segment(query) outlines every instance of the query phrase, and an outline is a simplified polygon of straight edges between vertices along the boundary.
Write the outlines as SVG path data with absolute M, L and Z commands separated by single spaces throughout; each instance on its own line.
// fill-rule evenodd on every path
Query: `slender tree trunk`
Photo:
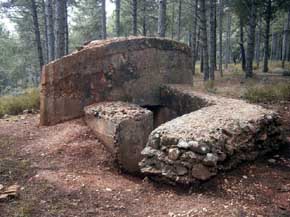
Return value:
M 171 39 L 174 39 L 175 31 L 174 33 L 175 23 L 175 1 L 173 1 L 172 4 L 172 10 L 171 25 Z
M 205 4 L 206 0 L 201 0 L 200 3 L 200 7 L 201 15 L 200 13 L 201 25 L 201 41 L 203 53 L 203 61 L 204 79 L 205 81 L 209 80 L 209 65 L 208 50 L 207 33 L 207 25 L 206 12 L 206 8 Z
M 270 24 L 272 16 L 272 2 L 271 0 L 267 0 L 266 18 L 265 19 L 266 23 L 265 38 L 265 43 L 264 47 L 265 51 L 264 58 L 263 72 L 268 72 L 269 68 L 268 67 L 268 62 L 270 54 L 269 48 L 270 34 Z
M 56 58 L 60 58 L 65 55 L 65 12 L 66 2 L 62 0 L 55 0 L 56 13 L 55 15 L 56 19 L 55 26 L 56 33 L 55 48 L 55 52 Z
M 255 48 L 255 37 L 256 19 L 256 11 L 257 13 L 256 7 L 255 0 L 251 0 L 250 7 L 250 13 L 248 27 L 247 44 L 246 63 L 246 78 L 254 77 L 253 76 L 253 63 Z
M 214 67 L 216 71 L 217 69 L 217 0 L 215 0 L 214 3 Z
M 117 37 L 120 37 L 121 30 L 120 29 L 120 12 L 121 4 L 121 0 L 115 0 L 116 10 L 115 9 L 116 14 L 115 23 L 115 29 Z
M 165 37 L 166 31 L 166 11 L 167 1 L 165 0 L 159 0 L 159 10 L 158 27 L 158 33 L 159 37 Z
M 227 12 L 227 24 L 226 41 L 226 63 L 225 68 L 228 69 L 228 65 L 230 64 L 231 54 L 230 55 L 231 49 L 231 16 L 229 12 Z
M 240 49 L 241 55 L 242 65 L 242 69 L 245 73 L 246 69 L 246 59 L 245 55 L 244 40 L 244 23 L 241 17 L 239 18 L 240 20 Z
M 212 80 L 214 80 L 215 62 L 215 29 L 216 31 L 215 24 L 215 12 L 214 12 L 216 5 L 216 0 L 210 0 L 210 56 L 209 73 L 209 78 Z
M 287 19 L 285 24 L 283 41 L 283 54 L 282 63 L 282 67 L 285 68 L 285 61 L 289 60 L 288 59 L 290 47 L 289 43 L 290 31 L 290 11 L 289 9 Z
M 195 73 L 196 60 L 197 54 L 197 22 L 198 4 L 198 0 L 192 0 L 192 9 L 193 7 L 192 16 L 192 43 L 191 41 L 192 49 L 192 53 L 193 71 L 193 76 Z
M 67 0 L 64 0 L 66 5 L 65 6 L 65 54 L 68 54 L 69 52 L 69 32 L 68 21 L 68 17 L 67 4 Z
M 102 22 L 102 39 L 106 39 L 107 38 L 107 34 L 106 21 L 106 0 L 102 0 L 101 4 L 102 16 L 102 20 L 101 18 Z
M 178 13 L 178 21 L 177 36 L 177 40 L 180 41 L 181 37 L 181 22 L 182 8 L 182 0 L 179 0 Z
M 257 66 L 259 69 L 260 65 L 260 46 L 261 42 L 262 26 L 262 21 L 263 20 L 259 19 L 258 31 L 257 36 L 256 52 L 256 57 L 255 57 Z
M 147 0 L 143 0 L 143 17 L 142 28 L 143 36 L 146 36 L 147 34 Z
M 45 10 L 46 12 L 47 27 L 48 43 L 48 62 L 49 62 L 55 59 L 55 43 L 54 28 L 53 11 L 53 9 L 52 0 L 46 0 Z
M 48 63 L 49 54 L 48 51 L 49 44 L 48 43 L 48 37 L 47 22 L 47 16 L 44 14 L 46 14 L 45 7 L 45 1 L 43 0 L 41 1 L 42 7 L 42 12 L 44 16 L 44 31 L 45 41 L 44 46 L 45 44 L 44 49 L 45 56 L 44 60 L 45 64 Z
M 35 38 L 38 52 L 38 56 L 40 68 L 41 70 L 44 63 L 42 47 L 40 32 L 38 19 L 37 8 L 35 0 L 31 0 L 31 9 L 33 21 L 34 29 Z
M 223 34 L 223 0 L 220 0 L 219 3 L 219 71 L 222 78 L 223 74 L 223 70 L 222 68 L 223 62 L 223 36 L 222 38 Z
M 137 5 L 138 7 L 137 3 L 137 0 L 132 0 L 132 21 L 133 19 L 132 26 L 132 31 L 134 36 L 138 35 L 137 34 Z

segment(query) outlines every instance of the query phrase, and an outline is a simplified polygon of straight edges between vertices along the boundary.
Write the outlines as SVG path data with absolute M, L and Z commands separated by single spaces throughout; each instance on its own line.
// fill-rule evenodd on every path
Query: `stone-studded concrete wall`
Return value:
M 163 84 L 192 84 L 192 73 L 191 52 L 187 45 L 165 39 L 153 38 L 135 37 L 133 38 L 126 38 L 92 42 L 80 50 L 53 62 L 45 66 L 43 69 L 41 85 L 41 125 L 51 125 L 63 121 L 82 116 L 84 106 L 97 102 L 106 101 L 115 101 L 119 100 L 134 103 L 140 105 L 160 105 L 160 86 Z

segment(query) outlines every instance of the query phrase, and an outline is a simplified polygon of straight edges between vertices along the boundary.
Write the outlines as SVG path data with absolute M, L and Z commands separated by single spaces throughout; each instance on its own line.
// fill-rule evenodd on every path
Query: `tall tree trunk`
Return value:
M 55 25 L 56 36 L 55 45 L 55 52 L 56 58 L 59 58 L 65 55 L 65 12 L 66 2 L 62 0 L 55 0 L 56 14 L 55 15 L 56 20 Z
M 44 34 L 45 38 L 44 49 L 45 56 L 44 58 L 44 62 L 45 64 L 48 63 L 49 54 L 48 51 L 49 44 L 48 43 L 48 34 L 47 23 L 47 19 L 45 5 L 45 1 L 43 0 L 41 2 L 42 12 L 44 16 Z
M 197 22 L 198 4 L 198 0 L 192 0 L 192 9 L 193 7 L 192 16 L 192 40 L 191 44 L 192 48 L 192 53 L 193 71 L 193 76 L 195 73 L 196 60 L 197 54 Z
M 121 0 L 115 0 L 116 9 L 115 11 L 116 15 L 115 22 L 115 29 L 117 37 L 120 37 L 121 30 L 120 29 L 120 12 L 121 4 Z
M 158 33 L 159 37 L 165 37 L 166 31 L 166 11 L 167 1 L 165 0 L 159 0 L 159 9 L 158 26 Z
M 53 10 L 53 0 L 46 0 L 45 10 L 46 12 L 47 27 L 48 43 L 48 62 L 49 62 L 55 59 L 55 42 L 54 27 Z
M 106 39 L 107 38 L 107 34 L 106 21 L 106 0 L 102 0 L 101 5 L 102 16 L 100 17 L 102 17 L 101 21 L 102 19 L 102 39 Z
M 200 7 L 201 15 L 200 13 L 201 27 L 201 41 L 203 53 L 203 63 L 204 79 L 205 81 L 209 80 L 209 64 L 208 59 L 209 61 L 208 54 L 208 49 L 207 32 L 207 26 L 206 11 L 205 0 L 201 0 L 200 3 Z
M 146 36 L 147 34 L 147 0 L 143 0 L 143 17 L 142 28 L 143 36 Z
M 177 35 L 177 40 L 180 41 L 181 37 L 181 21 L 182 7 L 182 0 L 179 0 L 178 13 L 178 20 Z
M 260 46 L 261 42 L 262 26 L 262 21 L 263 20 L 259 19 L 258 31 L 257 36 L 256 52 L 255 59 L 256 59 L 256 63 L 258 68 L 260 67 Z
M 284 31 L 283 44 L 283 54 L 282 63 L 282 67 L 285 68 L 285 61 L 289 60 L 288 59 L 290 47 L 289 43 L 290 31 L 290 11 L 289 9 L 287 19 L 285 25 Z
M 248 26 L 247 43 L 246 63 L 246 78 L 254 77 L 253 76 L 253 63 L 255 48 L 255 37 L 256 19 L 256 14 L 257 10 L 255 2 L 255 0 L 251 0 L 250 3 L 250 13 Z
M 225 68 L 228 69 L 228 65 L 230 64 L 231 54 L 230 55 L 231 51 L 231 17 L 230 12 L 227 12 L 227 24 L 226 41 L 226 63 Z
M 269 68 L 268 67 L 268 62 L 270 54 L 269 48 L 270 32 L 270 24 L 272 16 L 272 0 L 267 0 L 266 17 L 265 19 L 266 23 L 265 38 L 264 53 L 265 51 L 264 58 L 263 72 L 268 72 Z
M 222 68 L 223 62 L 223 36 L 222 38 L 223 34 L 223 0 L 220 0 L 219 3 L 219 71 L 222 78 L 223 74 L 223 70 Z
M 134 36 L 138 35 L 137 34 L 137 0 L 132 0 L 132 21 L 133 19 L 132 26 L 132 31 Z
M 215 0 L 214 3 L 214 67 L 216 71 L 217 69 L 217 0 Z
M 175 30 L 175 1 L 173 1 L 172 4 L 172 10 L 171 25 L 171 39 L 174 39 L 175 32 L 174 28 Z
M 244 40 L 244 25 L 243 18 L 241 17 L 239 18 L 240 22 L 240 49 L 241 57 L 242 65 L 242 69 L 245 73 L 246 69 L 246 59 L 245 55 Z
M 210 0 L 210 56 L 209 73 L 209 78 L 212 80 L 214 80 L 215 62 L 215 42 L 216 44 L 215 39 L 216 41 L 215 34 L 216 29 L 215 26 L 215 12 L 214 12 L 216 5 L 216 0 Z
M 69 31 L 68 22 L 68 18 L 67 3 L 69 1 L 65 0 L 64 0 L 66 5 L 65 6 L 65 54 L 68 54 L 69 52 Z
M 31 0 L 31 9 L 33 21 L 36 44 L 38 52 L 38 56 L 40 68 L 41 70 L 44 63 L 44 62 L 42 50 L 42 46 L 40 32 L 38 19 L 37 8 L 35 0 Z

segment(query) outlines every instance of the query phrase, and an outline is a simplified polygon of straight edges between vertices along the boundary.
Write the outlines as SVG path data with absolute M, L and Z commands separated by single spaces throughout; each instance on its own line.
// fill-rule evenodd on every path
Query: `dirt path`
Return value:
M 226 174 L 217 177 L 198 188 L 177 188 L 156 184 L 147 179 L 121 174 L 111 160 L 110 156 L 85 125 L 81 119 L 50 127 L 38 127 L 38 115 L 25 115 L 11 118 L 7 120 L 0 120 L 0 184 L 6 186 L 17 183 L 22 187 L 19 199 L 0 203 L 0 216 L 7 217 L 13 216 L 26 217 L 30 216 L 41 217 L 59 216 L 70 217 L 76 216 L 80 217 L 93 216 L 109 217 L 116 216 L 120 217 L 131 216 L 145 217 L 166 216 L 224 216 L 228 217 L 235 216 L 290 216 L 290 150 L 284 150 L 280 153 L 275 153 L 273 158 L 276 163 L 269 163 L 268 158 L 262 159 L 252 164 L 243 165 L 238 169 Z M 290 114 L 284 111 L 285 121 L 290 119 Z M 289 126 L 289 121 L 288 121 L 284 124 Z

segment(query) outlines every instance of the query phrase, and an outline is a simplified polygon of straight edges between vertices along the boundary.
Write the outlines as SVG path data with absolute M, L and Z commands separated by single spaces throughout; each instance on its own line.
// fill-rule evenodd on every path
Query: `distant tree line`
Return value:
M 9 50 L 13 64 L 7 64 L 4 56 L 0 56 L 0 72 L 4 71 L 0 77 L 0 93 L 1 91 L 1 82 L 11 86 L 24 85 L 31 83 L 38 84 L 40 75 L 39 71 L 43 65 L 67 54 L 82 44 L 92 40 L 134 35 L 166 37 L 187 43 L 192 48 L 192 61 L 194 66 L 200 61 L 200 69 L 203 73 L 204 80 L 214 80 L 217 70 L 222 77 L 224 70 L 228 70 L 229 64 L 240 62 L 247 78 L 252 77 L 255 65 L 265 72 L 269 71 L 269 60 L 279 60 L 285 68 L 285 61 L 290 61 L 290 2 L 283 0 L 109 0 L 116 6 L 112 16 L 107 17 L 108 1 L 104 0 L 7 0 L 2 2 L 0 9 L 14 24 L 16 33 L 8 33 L 0 22 L 0 33 L 3 39 L 0 45 L 4 50 L 6 45 Z M 15 42 L 16 50 L 9 47 L 11 41 Z M 195 66 L 192 72 L 195 73 Z

